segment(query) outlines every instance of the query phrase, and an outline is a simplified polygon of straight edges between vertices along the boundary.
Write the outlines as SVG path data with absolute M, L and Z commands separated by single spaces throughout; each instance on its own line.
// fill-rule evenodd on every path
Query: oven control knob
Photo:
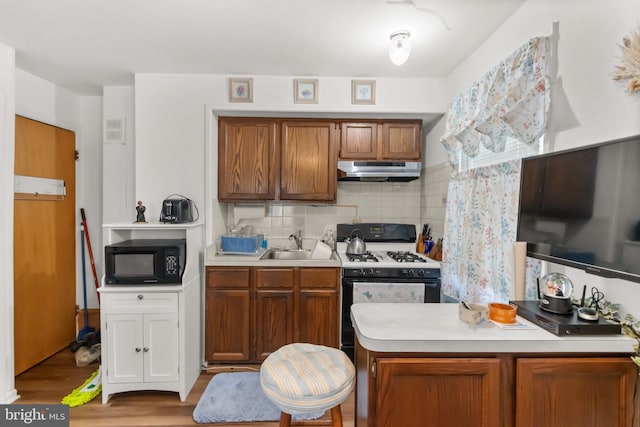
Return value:
M 364 269 L 360 269 L 358 272 L 360 276 L 365 277 L 366 275 L 366 273 Z
M 410 276 L 414 276 L 415 273 L 413 269 L 412 269 L 408 270 L 409 277 Z
M 418 275 L 420 276 L 424 276 L 424 271 L 422 270 L 418 270 Z
M 373 277 L 374 275 L 374 270 L 372 267 L 369 271 L 369 276 Z

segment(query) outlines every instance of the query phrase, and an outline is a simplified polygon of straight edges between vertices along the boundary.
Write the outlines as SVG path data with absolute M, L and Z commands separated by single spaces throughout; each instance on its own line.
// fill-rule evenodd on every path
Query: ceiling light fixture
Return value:
M 390 59 L 394 64 L 399 66 L 403 64 L 408 58 L 410 54 L 411 49 L 410 40 L 409 42 L 410 32 L 406 30 L 399 30 L 394 32 L 390 35 L 390 39 L 389 54 Z

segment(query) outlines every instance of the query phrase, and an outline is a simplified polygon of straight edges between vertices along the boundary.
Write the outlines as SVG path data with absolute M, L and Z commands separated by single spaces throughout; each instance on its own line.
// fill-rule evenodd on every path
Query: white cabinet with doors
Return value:
M 181 284 L 159 285 L 107 285 L 103 284 L 99 290 L 101 298 L 102 371 L 102 402 L 106 403 L 114 393 L 141 390 L 157 390 L 178 392 L 181 401 L 185 401 L 201 370 L 201 277 L 202 229 L 200 224 L 166 225 L 161 224 L 139 226 L 105 225 L 105 244 L 136 238 L 187 238 L 187 261 Z
M 156 292 L 140 293 L 117 293 L 104 295 L 103 306 L 107 309 L 106 320 L 106 339 L 110 344 L 108 348 L 108 368 L 110 383 L 120 383 L 143 382 L 147 383 L 173 381 L 179 381 L 178 333 L 178 296 L 176 292 L 166 293 Z

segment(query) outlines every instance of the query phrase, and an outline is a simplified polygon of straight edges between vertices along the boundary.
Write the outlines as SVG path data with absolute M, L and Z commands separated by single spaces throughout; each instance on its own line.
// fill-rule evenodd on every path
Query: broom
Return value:
M 102 391 L 101 378 L 101 367 L 96 371 L 79 387 L 75 389 L 69 394 L 62 399 L 61 403 L 66 404 L 70 407 L 80 406 L 94 399 Z
M 85 235 L 84 230 L 81 230 L 81 252 L 82 268 L 83 288 L 84 310 L 84 326 L 79 332 L 77 339 L 78 343 L 83 342 L 86 335 L 90 333 L 95 332 L 95 328 L 89 326 L 88 308 L 87 299 L 87 287 L 86 283 L 85 262 L 85 245 L 84 247 Z

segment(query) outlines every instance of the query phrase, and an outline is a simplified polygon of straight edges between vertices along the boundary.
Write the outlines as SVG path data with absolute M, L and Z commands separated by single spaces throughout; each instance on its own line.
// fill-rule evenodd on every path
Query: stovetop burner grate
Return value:
M 404 262 L 413 263 L 415 262 L 426 263 L 427 261 L 419 255 L 415 253 L 407 251 L 387 251 L 387 254 L 389 257 L 397 262 Z
M 378 262 L 379 260 L 377 256 L 376 256 L 370 252 L 367 252 L 363 254 L 347 254 L 347 257 L 350 262 Z

